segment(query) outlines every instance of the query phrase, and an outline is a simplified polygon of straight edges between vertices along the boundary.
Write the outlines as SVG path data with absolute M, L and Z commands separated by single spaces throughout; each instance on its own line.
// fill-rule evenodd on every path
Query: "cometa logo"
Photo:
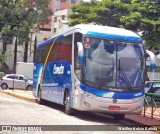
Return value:
M 137 93 L 133 95 L 136 97 L 141 96 L 142 96 L 142 93 Z
M 60 67 L 55 66 L 57 65 L 55 64 L 53 68 L 53 74 L 63 74 L 64 72 L 64 65 L 63 67 L 62 63 Z

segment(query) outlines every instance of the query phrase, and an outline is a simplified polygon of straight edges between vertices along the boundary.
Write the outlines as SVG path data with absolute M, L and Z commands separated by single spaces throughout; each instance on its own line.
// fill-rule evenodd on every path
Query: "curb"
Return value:
M 22 99 L 28 101 L 32 102 L 37 103 L 37 99 L 35 98 L 31 98 L 20 95 L 18 95 L 14 93 L 6 92 L 2 90 L 0 90 L 0 92 L 14 97 Z

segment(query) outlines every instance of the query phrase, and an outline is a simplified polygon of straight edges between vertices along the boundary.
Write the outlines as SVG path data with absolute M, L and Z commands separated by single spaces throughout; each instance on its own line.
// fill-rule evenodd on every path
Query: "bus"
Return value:
M 144 48 L 143 42 L 140 36 L 133 32 L 125 29 L 105 26 L 86 24 L 78 24 L 64 32 L 49 39 L 43 42 L 37 46 L 35 62 L 34 62 L 33 85 L 33 94 L 37 99 L 40 104 L 45 100 L 60 104 L 64 106 L 64 112 L 69 115 L 73 114 L 77 110 L 112 114 L 115 119 L 123 119 L 126 114 L 141 114 L 144 100 L 144 85 L 145 81 L 144 77 L 145 65 L 145 54 L 146 52 Z

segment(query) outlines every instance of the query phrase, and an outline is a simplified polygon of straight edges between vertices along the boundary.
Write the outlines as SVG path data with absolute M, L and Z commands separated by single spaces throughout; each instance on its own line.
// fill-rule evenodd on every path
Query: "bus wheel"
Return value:
M 66 90 L 64 103 L 65 107 L 65 113 L 69 115 L 73 115 L 73 109 L 70 107 L 69 102 L 70 98 L 68 92 Z
M 114 114 L 113 116 L 115 120 L 120 120 L 124 119 L 125 115 L 126 114 Z
M 41 100 L 41 92 L 39 88 L 38 93 L 37 100 L 38 104 L 43 104 L 44 102 L 42 98 Z

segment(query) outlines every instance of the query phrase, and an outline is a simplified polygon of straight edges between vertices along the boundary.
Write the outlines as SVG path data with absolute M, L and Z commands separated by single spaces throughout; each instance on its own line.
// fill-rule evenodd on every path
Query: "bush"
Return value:
M 0 72 L 0 79 L 4 76 L 5 76 L 4 72 Z

